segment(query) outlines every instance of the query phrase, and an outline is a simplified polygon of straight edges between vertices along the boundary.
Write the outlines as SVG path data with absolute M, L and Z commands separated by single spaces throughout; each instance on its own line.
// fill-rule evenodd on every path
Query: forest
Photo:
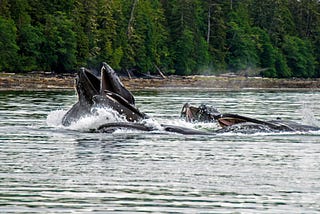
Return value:
M 103 61 L 107 62 L 114 68 L 118 70 L 135 70 L 142 73 L 154 73 L 160 70 L 166 74 L 185 75 L 204 74 L 209 75 L 230 72 L 239 73 L 245 71 L 251 71 L 257 76 L 280 78 L 315 78 L 320 77 L 320 4 L 319 0 L 0 0 L 0 72 L 18 72 L 45 71 L 58 73 L 73 72 L 82 67 L 95 68 Z

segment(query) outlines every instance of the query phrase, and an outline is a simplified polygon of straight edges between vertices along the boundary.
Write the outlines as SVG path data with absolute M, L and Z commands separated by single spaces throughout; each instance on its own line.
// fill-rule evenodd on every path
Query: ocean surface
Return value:
M 111 134 L 89 132 L 90 128 L 99 126 L 107 118 L 112 121 L 117 119 L 111 111 L 99 109 L 97 116 L 86 117 L 67 128 L 61 125 L 61 116 L 76 102 L 77 97 L 74 91 L 34 91 L 27 92 L 0 91 L 0 213 L 237 213 L 320 213 L 320 132 L 294 133 L 268 133 L 246 134 L 226 133 L 209 136 L 189 136 L 161 131 L 148 132 L 119 130 Z M 152 117 L 145 122 L 157 126 L 161 123 L 171 124 L 210 131 L 218 129 L 217 124 L 187 123 L 178 117 L 185 101 L 195 105 L 203 103 L 214 106 L 224 113 L 235 113 L 264 120 L 275 119 L 279 117 L 305 124 L 320 126 L 320 91 L 212 91 L 190 89 L 181 91 L 142 91 L 134 92 L 137 107 Z

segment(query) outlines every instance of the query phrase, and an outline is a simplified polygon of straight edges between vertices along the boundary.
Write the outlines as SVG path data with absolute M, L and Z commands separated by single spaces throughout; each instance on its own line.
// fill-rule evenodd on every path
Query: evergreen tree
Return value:
M 319 26 L 320 18 L 319 10 L 320 4 L 318 0 L 302 0 L 298 1 L 289 1 L 290 3 L 290 10 L 293 15 L 293 17 L 296 29 L 296 35 L 298 35 L 303 38 L 310 38 L 314 39 L 317 35 Z
M 270 77 L 275 77 L 277 76 L 277 72 L 275 67 L 276 57 L 276 53 L 275 49 L 271 43 L 269 35 L 263 30 L 258 27 L 256 27 L 252 29 L 255 41 L 258 54 L 260 60 L 259 67 L 261 67 L 263 72 L 262 73 L 263 76 Z
M 315 59 L 313 55 L 312 50 L 308 41 L 305 41 L 297 37 L 290 36 L 286 36 L 284 41 L 283 48 L 284 54 L 285 52 L 287 62 L 289 67 L 292 71 L 292 75 L 296 77 L 314 77 L 315 75 L 315 63 L 316 65 Z
M 125 15 L 124 4 L 123 0 L 113 0 L 112 3 L 112 16 L 115 21 L 115 33 L 114 31 L 115 36 L 112 38 L 113 52 L 110 63 L 117 69 L 126 68 L 124 69 L 128 68 L 126 65 L 124 56 L 125 54 L 125 50 L 127 46 L 128 37 L 127 33 L 128 25 L 127 17 Z
M 211 0 L 207 1 L 203 1 L 204 11 L 207 17 L 206 24 L 207 24 L 206 35 L 206 41 L 208 45 L 210 57 L 209 61 L 213 69 L 222 69 L 226 68 L 226 58 L 227 52 L 226 45 L 227 47 L 226 40 L 227 29 L 226 26 L 226 21 L 227 17 L 224 9 L 226 6 L 226 2 L 222 0 Z
M 313 53 L 316 60 L 317 61 L 315 71 L 315 76 L 320 78 L 320 53 L 319 48 L 320 42 L 320 5 L 319 1 L 315 0 L 302 0 L 300 1 L 290 1 L 290 8 L 293 15 L 296 28 L 296 33 L 301 39 L 306 39 L 312 43 L 311 47 L 314 51 Z
M 10 2 L 10 11 L 11 17 L 15 22 L 16 26 L 18 30 L 24 25 L 26 25 L 30 23 L 31 21 L 31 19 L 28 13 L 28 11 L 30 8 L 28 2 L 28 0 L 16 0 Z
M 75 34 L 72 30 L 74 23 L 63 13 L 58 12 L 54 15 L 47 15 L 46 25 L 44 31 L 44 36 L 46 40 L 42 49 L 44 52 L 42 60 L 42 64 L 45 70 L 51 70 L 57 72 L 63 72 L 72 70 L 75 66 L 76 62 L 76 45 Z
M 124 54 L 127 61 L 127 66 L 130 65 L 138 69 L 143 72 L 151 72 L 155 70 L 162 62 L 162 60 L 168 53 L 166 46 L 167 34 L 166 30 L 164 26 L 164 17 L 160 2 L 158 1 L 142 0 L 132 2 L 131 13 L 128 23 L 128 45 L 126 51 Z
M 170 42 L 169 44 L 175 69 L 178 74 L 190 74 L 195 71 L 200 67 L 208 65 L 208 47 L 205 43 L 205 32 L 206 26 L 204 21 L 205 19 L 204 13 L 201 7 L 202 6 L 201 1 L 196 0 L 192 1 L 188 0 L 175 0 L 165 2 L 165 6 L 166 12 L 168 19 L 168 27 L 170 30 Z
M 150 5 L 145 5 L 141 1 L 133 0 L 131 8 L 131 14 L 128 23 L 128 32 L 127 30 L 128 38 L 128 44 L 127 48 L 128 52 L 124 53 L 127 60 L 128 58 L 131 66 L 136 68 L 145 72 L 149 71 L 151 60 L 147 53 L 146 41 L 148 36 L 148 24 L 150 24 L 149 16 L 146 14 L 150 9 Z M 138 60 L 142 58 L 144 60 Z
M 41 62 L 42 51 L 41 48 L 45 41 L 44 40 L 43 35 L 41 29 L 38 28 L 31 25 L 32 24 L 26 24 L 28 25 L 23 25 L 20 30 L 19 33 L 18 43 L 20 48 L 19 53 L 19 65 L 18 69 L 22 71 L 30 71 L 38 69 L 40 69 L 39 65 Z
M 1 70 L 17 70 L 21 71 L 42 70 L 62 72 L 77 69 L 81 66 L 90 67 L 95 67 L 102 61 L 106 61 L 117 69 L 136 69 L 142 72 L 153 72 L 159 69 L 166 72 L 184 75 L 201 73 L 203 69 L 209 70 L 208 65 L 212 70 L 229 69 L 236 71 L 251 68 L 262 71 L 262 76 L 286 78 L 291 76 L 302 77 L 320 77 L 320 69 L 320 3 L 316 0 L 245 0 L 241 1 L 205 0 L 55 0 L 0 0 L 1 29 L 0 48 Z
M 247 9 L 245 5 L 239 5 L 234 11 L 230 13 L 230 16 L 228 24 L 227 41 L 229 51 L 227 61 L 230 69 L 234 70 L 234 71 L 246 69 L 250 67 L 257 67 L 259 60 L 256 48 L 256 44 L 254 42 Z
M 98 32 L 98 27 L 97 18 L 98 8 L 97 1 L 85 0 L 74 0 L 74 6 L 72 11 L 72 15 L 73 23 L 77 23 L 73 27 L 76 38 L 77 58 L 78 63 L 76 64 L 83 66 L 94 67 L 96 64 L 100 49 L 97 44 L 98 40 L 97 38 Z
M 41 51 L 41 44 L 45 41 L 42 37 L 42 33 L 40 29 L 31 25 L 31 18 L 29 14 L 30 10 L 31 9 L 27 0 L 18 0 L 16 1 L 11 1 L 10 8 L 11 12 L 11 16 L 14 20 L 16 24 L 17 28 L 17 37 L 16 41 L 19 48 L 19 60 L 16 65 L 16 68 L 23 71 L 30 71 L 38 68 L 38 65 L 40 61 Z
M 280 0 L 253 0 L 250 6 L 251 15 L 253 19 L 253 23 L 254 25 L 263 29 L 269 34 L 271 38 L 273 43 L 277 46 L 281 46 L 283 39 L 284 35 L 288 34 L 292 35 L 295 30 L 295 26 L 292 15 L 291 10 L 290 12 L 288 1 Z
M 276 77 L 285 78 L 292 77 L 292 72 L 290 68 L 288 67 L 286 59 L 284 55 L 281 51 L 280 49 L 276 49 L 275 56 L 275 64 L 276 74 L 277 72 Z
M 116 22 L 113 18 L 112 6 L 112 2 L 107 0 L 98 0 L 97 9 L 97 32 L 96 36 L 97 40 L 97 46 L 99 50 L 95 64 L 96 63 L 97 64 L 102 61 L 106 61 L 110 62 L 112 58 L 113 52 L 113 41 L 112 41 L 116 36 Z
M 13 21 L 11 20 L 4 19 L 4 18 L 0 16 L 0 51 L 0 70 L 12 71 L 17 67 L 15 67 L 18 60 L 19 60 L 17 52 L 19 48 L 16 43 L 16 26 L 15 26 Z
M 9 6 L 8 0 L 1 0 L 0 3 L 0 16 L 2 16 L 4 18 L 9 19 L 10 17 L 10 8 L 9 10 L 10 4 Z

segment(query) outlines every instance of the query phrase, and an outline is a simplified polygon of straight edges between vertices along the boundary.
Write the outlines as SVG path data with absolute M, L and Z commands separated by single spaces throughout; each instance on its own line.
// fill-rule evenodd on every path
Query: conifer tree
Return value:
M 230 69 L 236 72 L 244 69 L 251 68 L 256 71 L 261 71 L 262 76 L 286 78 L 294 76 L 299 77 L 320 77 L 320 2 L 316 0 L 245 0 L 241 1 L 229 0 L 113 0 L 0 0 L 1 33 L 0 44 L 2 49 L 1 56 L 1 70 L 13 70 L 22 71 L 41 70 L 61 72 L 75 70 L 82 66 L 91 68 L 96 67 L 102 61 L 106 61 L 113 67 L 117 69 L 135 69 L 141 72 L 154 72 L 158 70 L 166 72 L 184 75 L 201 73 L 205 69 L 207 74 L 217 70 L 226 71 Z
M 19 48 L 16 43 L 16 27 L 13 21 L 14 20 L 7 20 L 0 16 L 0 51 L 0 70 L 10 71 L 14 71 L 16 67 L 16 63 L 18 60 L 18 56 L 17 52 Z
M 224 9 L 226 4 L 225 1 L 217 0 L 210 0 L 208 1 L 203 1 L 203 5 L 207 18 L 206 22 L 207 26 L 206 33 L 206 41 L 208 45 L 209 53 L 209 60 L 211 65 L 213 69 L 226 69 L 226 57 L 227 51 L 226 46 L 226 36 L 227 32 L 226 23 L 226 17 Z
M 228 29 L 227 38 L 228 50 L 228 54 L 227 61 L 230 69 L 234 71 L 241 70 L 249 68 L 255 68 L 258 64 L 259 60 L 255 42 L 254 44 L 253 35 L 246 5 L 238 5 L 234 10 L 234 11 L 229 14 Z
M 74 24 L 71 20 L 67 18 L 66 13 L 58 12 L 54 15 L 48 15 L 46 19 L 46 24 L 44 30 L 44 37 L 46 40 L 42 48 L 44 52 L 42 60 L 42 64 L 46 70 L 58 72 L 64 72 L 72 70 L 75 66 L 76 62 L 76 43 L 75 34 L 72 30 Z

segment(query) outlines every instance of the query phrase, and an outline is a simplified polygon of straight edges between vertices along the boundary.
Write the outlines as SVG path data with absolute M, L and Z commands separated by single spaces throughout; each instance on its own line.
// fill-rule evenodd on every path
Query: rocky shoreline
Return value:
M 129 90 L 151 90 L 155 89 L 160 90 L 187 90 L 191 88 L 194 89 L 223 90 L 260 89 L 275 89 L 282 90 L 280 89 L 297 90 L 320 90 L 320 79 L 275 79 L 269 78 L 249 77 L 233 76 L 229 77 L 215 76 L 170 76 L 165 79 L 155 78 L 150 79 L 134 78 L 130 79 L 128 78 L 121 78 L 122 81 Z M 74 89 L 74 83 L 75 75 L 61 75 L 29 74 L 23 74 L 1 73 L 0 76 L 0 90 L 63 90 Z

